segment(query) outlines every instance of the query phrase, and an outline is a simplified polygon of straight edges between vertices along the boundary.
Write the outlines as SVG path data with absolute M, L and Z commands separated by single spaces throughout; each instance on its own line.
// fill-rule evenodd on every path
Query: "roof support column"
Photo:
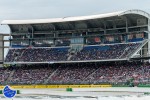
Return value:
M 106 30 L 107 24 L 105 20 L 101 19 L 102 22 L 104 26 L 104 34 L 106 34 Z
M 148 56 L 150 53 L 150 19 L 148 19 L 148 40 L 149 38 L 148 45 Z M 149 61 L 150 63 L 150 60 Z
M 123 20 L 125 21 L 126 33 L 130 32 L 128 30 L 128 23 L 130 22 L 129 18 L 126 17 L 128 16 L 122 16 Z
M 32 26 L 32 40 L 34 37 L 34 28 Z
M 3 34 L 0 34 L 0 67 L 3 67 L 4 55 L 4 38 Z
M 128 30 L 128 21 L 126 17 L 125 16 L 126 26 L 126 33 L 130 32 Z

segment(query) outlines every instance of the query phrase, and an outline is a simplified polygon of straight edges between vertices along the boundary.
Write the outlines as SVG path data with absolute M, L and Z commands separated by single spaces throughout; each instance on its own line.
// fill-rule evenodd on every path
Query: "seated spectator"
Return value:
M 49 65 L 45 64 L 29 65 L 22 65 L 18 67 L 0 68 L 0 83 L 1 85 L 12 84 L 101 84 L 105 83 L 110 84 L 126 84 L 129 80 L 133 79 L 133 82 L 137 84 L 143 83 L 145 84 L 149 84 L 150 82 L 150 64 L 148 63 L 134 62 L 96 62 L 94 63 L 81 63 L 55 64 Z
M 76 61 L 93 60 L 100 60 L 117 59 L 126 58 L 130 56 L 141 44 L 142 43 L 129 43 L 125 44 L 116 44 L 110 45 L 92 46 L 86 46 L 80 51 L 75 52 L 73 55 L 69 53 L 69 50 L 70 48 L 35 48 L 20 49 L 10 49 L 6 57 L 5 62 L 43 62 L 60 61 Z

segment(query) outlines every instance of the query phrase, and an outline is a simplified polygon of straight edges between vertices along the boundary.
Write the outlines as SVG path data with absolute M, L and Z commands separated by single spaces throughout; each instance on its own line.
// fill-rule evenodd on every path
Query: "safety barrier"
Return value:
M 112 85 L 112 87 L 131 87 L 128 85 Z
M 147 87 L 145 88 L 149 87 L 150 89 L 150 84 L 139 84 L 138 87 Z
M 38 88 L 36 89 L 43 88 L 100 88 L 105 87 L 103 88 L 108 87 L 112 87 L 112 85 L 12 85 L 11 88 L 18 89 L 27 89 Z M 3 89 L 4 87 L 5 86 L 0 86 L 0 89 Z

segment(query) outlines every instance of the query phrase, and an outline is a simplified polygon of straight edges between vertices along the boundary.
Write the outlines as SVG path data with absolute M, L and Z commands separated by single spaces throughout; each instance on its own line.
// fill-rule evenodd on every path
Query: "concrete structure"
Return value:
M 6 36 L 9 36 L 9 34 L 4 34 L 0 33 L 0 67 L 4 66 L 3 65 L 4 59 L 4 48 L 9 48 L 9 47 L 4 45 L 5 42 L 9 42 L 9 40 L 4 40 L 5 35 Z

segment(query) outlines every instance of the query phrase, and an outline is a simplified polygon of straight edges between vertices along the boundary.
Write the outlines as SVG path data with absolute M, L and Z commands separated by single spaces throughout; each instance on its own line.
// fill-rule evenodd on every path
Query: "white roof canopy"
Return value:
M 2 21 L 1 25 L 2 24 L 9 24 L 7 25 L 16 24 L 34 24 L 49 23 L 53 23 L 64 22 L 79 21 L 86 20 L 95 19 L 108 18 L 106 17 L 120 16 L 128 14 L 136 14 L 144 16 L 148 18 L 150 18 L 150 15 L 144 11 L 140 10 L 129 10 L 125 11 L 122 11 L 110 13 L 102 14 L 94 15 L 86 16 L 70 17 L 58 18 L 44 19 L 40 19 L 24 20 L 6 20 Z

